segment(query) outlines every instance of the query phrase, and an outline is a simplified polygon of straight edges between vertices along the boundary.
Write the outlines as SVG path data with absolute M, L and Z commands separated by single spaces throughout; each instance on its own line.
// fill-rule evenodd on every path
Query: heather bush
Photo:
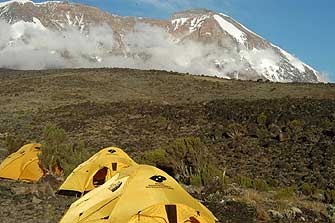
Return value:
M 187 184 L 191 184 L 196 186 L 209 185 L 213 181 L 219 179 L 224 185 L 224 172 L 217 167 L 215 157 L 210 152 L 206 145 L 202 142 L 200 138 L 192 137 L 188 137 L 184 138 L 178 138 L 173 142 L 161 148 L 145 152 L 142 157 L 141 161 L 148 164 L 154 165 L 166 171 L 171 175 L 172 175 L 181 182 Z
M 65 176 L 69 175 L 75 167 L 88 158 L 88 153 L 85 148 L 85 144 L 83 142 L 75 143 L 71 142 L 66 133 L 63 129 L 52 124 L 48 124 L 43 130 L 43 140 L 41 150 L 42 151 L 39 156 L 42 166 L 47 169 L 50 173 L 54 173 L 57 171 L 57 167 L 61 168 Z

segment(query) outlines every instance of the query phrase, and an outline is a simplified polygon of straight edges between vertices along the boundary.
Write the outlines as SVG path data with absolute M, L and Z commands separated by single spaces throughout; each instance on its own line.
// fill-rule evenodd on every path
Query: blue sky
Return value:
M 321 72 L 327 73 L 331 81 L 335 83 L 335 12 L 335 0 L 229 0 L 70 0 L 73 2 L 77 2 L 95 6 L 115 14 L 126 16 L 138 16 L 167 19 L 174 12 L 192 8 L 206 8 L 225 13 L 273 43 L 281 47 Z

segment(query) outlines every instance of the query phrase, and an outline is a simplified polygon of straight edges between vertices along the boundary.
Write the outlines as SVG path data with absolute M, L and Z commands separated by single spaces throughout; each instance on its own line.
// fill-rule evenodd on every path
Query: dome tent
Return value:
M 60 223 L 89 223 L 112 223 L 116 222 L 121 223 L 155 223 L 182 223 L 186 222 L 193 223 L 213 223 L 217 220 L 212 213 L 204 206 L 190 195 L 170 176 L 163 171 L 153 166 L 141 165 L 137 165 L 122 170 L 102 186 L 90 192 L 72 204 L 68 211 L 63 217 Z
M 60 195 L 77 196 L 78 197 L 99 186 L 103 184 L 122 169 L 136 164 L 124 151 L 118 148 L 114 147 L 110 147 L 103 149 L 94 155 L 86 161 L 78 166 L 67 178 L 56 193 Z
M 8 156 L 0 165 L 0 178 L 4 178 L 9 179 L 26 181 L 33 182 L 37 181 L 46 173 L 40 165 L 40 161 L 38 156 L 41 152 L 40 147 L 41 149 L 42 144 L 28 144 L 23 146 L 16 152 Z

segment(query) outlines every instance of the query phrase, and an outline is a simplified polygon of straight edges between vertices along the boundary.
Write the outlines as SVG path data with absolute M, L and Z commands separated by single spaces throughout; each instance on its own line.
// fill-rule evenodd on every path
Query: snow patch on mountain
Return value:
M 276 81 L 278 82 L 285 81 L 284 79 L 280 77 L 280 67 L 279 65 L 280 61 L 280 57 L 273 51 L 275 50 L 270 49 L 260 50 L 255 48 L 251 50 L 242 50 L 240 53 L 244 59 L 246 59 L 254 70 L 262 74 L 268 79 L 272 81 Z
M 174 27 L 174 30 L 172 31 L 176 31 L 177 30 L 186 23 L 189 19 L 190 18 L 180 18 L 176 19 L 173 19 L 171 22 L 171 23 Z
M 214 18 L 218 23 L 223 30 L 224 31 L 231 35 L 234 38 L 242 45 L 247 41 L 247 37 L 246 37 L 245 33 L 240 30 L 235 26 L 223 18 L 222 16 L 218 15 L 213 15 Z
M 306 67 L 310 70 L 314 72 L 317 76 L 317 71 L 315 69 L 308 65 L 302 62 L 302 61 L 288 53 L 288 52 L 278 47 L 277 47 L 280 51 L 287 59 L 290 63 L 300 71 L 302 72 L 306 72 Z
M 305 69 L 305 65 L 298 59 L 287 52 L 281 49 L 279 49 L 282 54 L 286 57 L 287 61 L 291 64 L 301 72 L 305 72 L 306 71 Z
M 266 40 L 264 38 L 251 30 L 240 23 L 239 23 L 235 21 L 238 25 L 242 27 L 246 32 L 253 34 L 253 35 L 258 37 L 259 38 L 263 40 Z M 230 17 L 222 13 L 219 14 L 225 17 Z
M 84 14 L 78 15 L 76 15 L 72 16 L 70 12 L 66 12 L 65 14 L 66 22 L 64 24 L 60 22 L 57 21 L 56 23 L 61 27 L 63 28 L 67 26 L 79 27 L 77 28 L 82 32 L 83 32 L 86 26 L 85 22 L 84 21 Z
M 301 72 L 304 73 L 306 72 L 306 68 L 307 68 L 315 74 L 319 81 L 321 81 L 321 79 L 318 72 L 313 68 L 307 64 L 303 62 L 286 51 L 277 46 L 273 44 L 270 45 L 277 49 L 282 53 L 289 64 L 290 64 Z
M 201 16 L 199 18 L 199 16 L 192 19 L 189 29 L 189 30 L 191 33 L 199 29 L 206 20 L 207 19 L 211 17 L 208 15 L 203 15 Z

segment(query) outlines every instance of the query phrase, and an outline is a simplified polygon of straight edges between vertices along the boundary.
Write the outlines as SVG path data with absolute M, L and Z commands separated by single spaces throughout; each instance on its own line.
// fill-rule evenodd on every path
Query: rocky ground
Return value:
M 84 140 L 89 151 L 93 153 L 104 147 L 113 145 L 123 148 L 136 159 L 142 156 L 145 152 L 162 147 L 181 137 L 199 137 L 215 157 L 218 168 L 226 170 L 226 176 L 229 181 L 223 191 L 211 190 L 208 185 L 200 189 L 188 184 L 188 190 L 200 199 L 224 222 L 330 222 L 334 211 L 331 205 L 335 199 L 334 165 L 335 161 L 335 86 L 331 84 L 285 84 L 262 82 L 227 80 L 212 77 L 183 75 L 164 71 L 144 71 L 124 69 L 81 69 L 75 70 L 23 71 L 0 70 L 0 159 L 6 156 L 6 138 L 9 134 L 25 142 L 42 141 L 42 129 L 48 123 L 54 123 L 66 130 L 73 141 Z M 65 197 L 54 196 L 52 192 L 57 188 L 57 183 L 47 180 L 36 185 L 0 180 L 0 222 L 57 222 L 72 200 Z
M 75 199 L 67 197 L 61 197 L 55 196 L 54 191 L 49 183 L 31 184 L 14 182 L 12 181 L 2 180 L 0 184 L 0 222 L 12 223 L 25 222 L 30 223 L 37 222 L 41 223 L 54 222 L 58 222 L 65 211 Z

